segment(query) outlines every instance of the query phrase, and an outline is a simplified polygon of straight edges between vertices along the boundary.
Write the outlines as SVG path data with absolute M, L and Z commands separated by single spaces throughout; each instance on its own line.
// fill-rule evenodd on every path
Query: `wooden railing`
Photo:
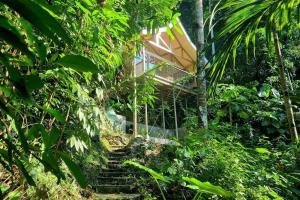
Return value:
M 150 71 L 154 73 L 155 77 L 163 82 L 174 84 L 184 87 L 189 88 L 193 88 L 196 84 L 196 76 L 184 70 L 174 63 L 171 62 L 157 55 L 150 52 L 145 52 L 145 57 L 142 53 L 139 56 L 138 63 L 137 61 L 136 66 L 137 76 L 140 76 L 146 73 L 149 73 Z

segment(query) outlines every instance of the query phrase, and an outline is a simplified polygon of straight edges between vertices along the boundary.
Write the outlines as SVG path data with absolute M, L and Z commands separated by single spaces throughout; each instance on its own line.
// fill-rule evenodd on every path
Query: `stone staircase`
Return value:
M 108 158 L 109 159 L 108 163 L 107 168 L 101 169 L 100 173 L 95 175 L 92 187 L 96 194 L 96 199 L 103 200 L 126 200 L 133 199 L 131 200 L 141 199 L 141 195 L 136 193 L 137 189 L 136 180 L 133 173 L 130 172 L 127 168 L 122 165 L 122 161 L 126 159 L 127 153 L 126 146 L 120 145 L 111 145 L 113 151 L 109 153 Z

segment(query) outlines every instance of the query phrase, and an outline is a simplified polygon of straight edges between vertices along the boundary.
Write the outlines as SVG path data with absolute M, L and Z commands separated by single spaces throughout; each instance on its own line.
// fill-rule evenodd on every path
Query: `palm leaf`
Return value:
M 224 74 L 226 67 L 229 66 L 229 60 L 233 59 L 233 66 L 235 66 L 235 61 L 237 48 L 245 41 L 246 55 L 248 58 L 248 51 L 250 42 L 252 42 L 254 54 L 255 56 L 255 46 L 256 44 L 255 39 L 257 31 L 260 27 L 265 29 L 267 41 L 269 44 L 271 41 L 272 31 L 274 20 L 280 31 L 281 31 L 288 27 L 292 17 L 300 13 L 295 9 L 300 6 L 300 1 L 296 0 L 290 0 L 286 1 L 282 0 L 244 0 L 238 1 L 232 0 L 228 0 L 222 5 L 218 4 L 219 8 L 215 8 L 211 18 L 214 18 L 216 14 L 221 11 L 226 11 L 226 15 L 220 19 L 213 25 L 211 27 L 216 25 L 225 21 L 227 23 L 222 28 L 222 29 L 215 37 L 212 42 L 217 42 L 222 41 L 223 44 L 220 46 L 214 60 L 213 57 L 210 58 L 211 66 L 207 67 L 208 74 L 211 78 L 211 85 L 215 86 L 217 81 L 221 79 Z

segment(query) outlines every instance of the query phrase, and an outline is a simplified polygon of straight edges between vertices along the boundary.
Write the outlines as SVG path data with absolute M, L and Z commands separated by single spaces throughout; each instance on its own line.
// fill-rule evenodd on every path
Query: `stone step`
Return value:
M 112 185 L 106 184 L 108 185 L 103 184 L 101 185 L 95 185 L 91 187 L 97 192 L 106 193 L 131 193 L 136 191 L 136 186 L 132 185 Z
M 142 199 L 142 196 L 139 194 L 129 194 L 119 193 L 121 194 L 115 193 L 107 194 L 103 194 L 99 193 L 101 194 L 95 194 L 94 196 L 95 200 L 138 200 Z
M 127 176 L 123 176 L 125 177 L 98 177 L 97 179 L 97 183 L 102 184 L 108 184 L 113 185 L 122 184 L 120 185 L 130 184 L 134 183 L 136 180 L 135 178 Z
M 97 177 L 117 177 L 124 176 L 128 176 L 129 173 L 127 172 L 117 171 L 114 171 L 110 172 L 104 172 L 98 175 Z
M 120 161 L 130 159 L 130 157 L 126 155 L 109 155 L 107 158 L 110 160 L 119 160 Z
M 115 149 L 114 152 L 127 152 L 130 150 L 127 148 L 112 148 Z
M 122 162 L 120 160 L 116 159 L 109 159 L 108 162 L 108 164 L 121 164 Z
M 120 157 L 128 155 L 127 152 L 123 151 L 112 151 L 114 152 L 110 152 L 109 155 L 109 156 L 113 156 Z
M 120 164 L 108 163 L 107 167 L 108 165 L 108 168 L 113 169 L 120 169 L 124 167 L 122 164 Z
M 128 146 L 124 145 L 110 145 L 111 148 L 118 149 L 124 149 Z
M 102 168 L 101 170 L 103 173 L 108 172 L 128 172 L 129 174 L 130 171 L 128 169 L 124 168 Z

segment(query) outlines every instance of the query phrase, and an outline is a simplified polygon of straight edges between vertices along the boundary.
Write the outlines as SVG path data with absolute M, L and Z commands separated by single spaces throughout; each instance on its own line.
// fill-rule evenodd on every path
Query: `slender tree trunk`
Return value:
M 203 0 L 196 0 L 196 6 L 195 4 L 196 14 L 196 36 L 197 58 L 197 74 L 198 80 L 197 78 L 198 90 L 198 117 L 199 127 L 207 128 L 208 126 L 207 113 L 207 94 L 206 89 L 205 68 L 205 58 L 203 53 L 202 52 L 204 48 L 204 26 L 203 19 L 204 15 L 203 4 Z
M 277 28 L 276 27 L 275 23 L 274 22 L 273 29 L 274 44 L 275 46 L 277 63 L 278 65 L 279 75 L 281 90 L 284 100 L 284 104 L 287 118 L 292 141 L 296 143 L 298 143 L 298 136 L 294 115 L 288 90 L 287 85 L 285 74 L 285 67 L 283 61 L 280 45 Z
M 133 98 L 133 136 L 136 137 L 137 137 L 138 133 L 137 122 L 137 91 L 136 74 L 136 67 L 134 59 L 135 59 L 136 55 L 135 53 L 135 57 L 133 59 L 133 69 L 132 73 L 134 81 L 133 84 L 133 91 L 134 89 L 133 94 L 134 92 L 133 96 L 134 100 Z
M 211 47 L 212 48 L 211 51 L 212 49 L 211 53 L 212 51 L 213 61 L 215 58 L 215 44 L 216 43 L 212 42 Z M 211 29 L 210 32 L 210 36 L 213 41 L 214 38 L 214 27 L 213 29 L 212 24 L 210 24 Z M 213 2 L 210 0 L 209 1 L 209 11 L 210 15 L 212 11 L 212 6 Z M 211 21 L 213 22 L 213 18 Z

